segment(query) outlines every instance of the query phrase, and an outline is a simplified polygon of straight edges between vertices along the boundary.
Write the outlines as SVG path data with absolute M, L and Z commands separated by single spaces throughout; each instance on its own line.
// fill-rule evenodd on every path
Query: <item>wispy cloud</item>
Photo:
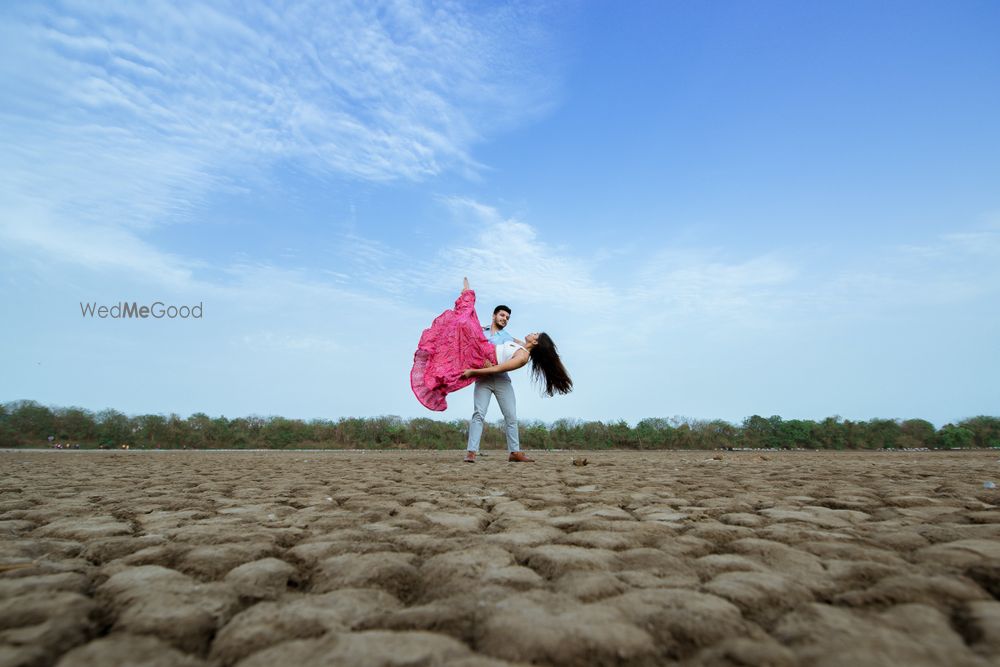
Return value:
M 796 268 L 776 253 L 746 258 L 727 258 L 707 249 L 686 250 L 668 250 L 655 253 L 637 273 L 632 296 L 640 301 L 649 302 L 655 301 L 675 313 L 707 312 L 728 313 L 742 315 L 749 309 L 758 309 L 764 302 L 773 301 L 775 293 L 793 282 L 798 272 Z
M 956 305 L 1000 291 L 1000 227 L 987 225 L 941 235 L 921 245 L 875 247 L 864 259 L 855 257 L 832 263 L 809 248 L 780 247 L 764 253 L 750 254 L 720 248 L 643 246 L 628 250 L 630 269 L 620 270 L 621 257 L 599 252 L 584 257 L 560 246 L 543 228 L 506 215 L 493 206 L 461 196 L 440 200 L 460 224 L 455 240 L 427 259 L 395 258 L 396 278 L 441 293 L 453 289 L 457 274 L 480 278 L 492 292 L 510 300 L 579 316 L 596 337 L 624 336 L 640 347 L 658 331 L 706 327 L 737 332 L 814 326 L 817 321 L 834 322 L 891 310 L 898 307 Z M 615 270 L 607 270 L 606 260 L 615 262 Z M 394 274 L 387 266 L 381 273 Z
M 85 226 L 60 223 L 49 209 L 26 206 L 6 209 L 0 222 L 0 233 L 7 251 L 32 261 L 46 273 L 52 273 L 64 266 L 82 267 L 97 274 L 106 274 L 154 284 L 174 290 L 188 289 L 195 285 L 194 273 L 206 266 L 201 262 L 162 251 L 142 240 L 135 231 L 111 224 L 94 224 Z
M 544 82 L 531 61 L 534 37 L 503 17 L 517 10 L 505 5 L 474 10 L 459 4 L 427 2 L 289 3 L 114 3 L 70 1 L 47 6 L 5 6 L 0 29 L 0 79 L 4 84 L 5 105 L 0 124 L 0 235 L 16 208 L 46 208 L 52 225 L 70 228 L 94 224 L 142 229 L 158 223 L 198 219 L 192 214 L 210 192 L 243 188 L 271 164 L 292 162 L 318 176 L 368 181 L 417 180 L 451 169 L 476 170 L 470 149 L 494 128 L 535 114 L 548 103 Z
M 419 296 L 451 294 L 460 283 L 462 276 L 468 276 L 475 287 L 523 303 L 557 307 L 571 311 L 601 309 L 611 304 L 614 297 L 613 287 L 594 278 L 595 261 L 576 255 L 539 232 L 538 228 L 502 212 L 493 206 L 466 197 L 441 197 L 437 199 L 455 224 L 443 227 L 441 240 L 423 252 L 404 245 L 394 245 L 365 236 L 355 230 L 339 235 L 341 258 L 350 273 L 376 291 L 405 298 Z
M 780 252 L 756 256 L 736 256 L 702 248 L 685 249 L 659 248 L 651 244 L 610 254 L 599 248 L 590 255 L 582 255 L 560 244 L 558 238 L 544 233 L 544 227 L 532 225 L 491 205 L 468 197 L 439 197 L 439 202 L 455 222 L 451 239 L 443 239 L 434 253 L 423 255 L 351 232 L 342 236 L 343 261 L 376 292 L 404 297 L 451 294 L 463 274 L 469 276 L 474 286 L 502 299 L 532 307 L 537 313 L 560 313 L 579 318 L 594 330 L 628 329 L 630 336 L 646 336 L 665 323 L 699 317 L 744 324 L 761 322 L 800 298 L 799 267 Z M 621 271 L 622 259 L 632 268 Z
M 449 244 L 432 260 L 438 269 L 433 275 L 440 275 L 450 266 L 453 275 L 457 272 L 487 279 L 492 290 L 527 303 L 556 304 L 570 310 L 601 309 L 611 304 L 614 297 L 612 286 L 594 279 L 595 263 L 587 258 L 577 256 L 555 243 L 553 239 L 543 238 L 535 227 L 516 218 L 506 217 L 493 207 L 467 199 L 456 198 L 445 201 L 455 213 L 479 221 L 467 240 Z
M 947 305 L 960 305 L 979 298 L 1000 294 L 1000 226 L 994 223 L 943 234 L 918 244 L 907 244 L 883 249 L 860 263 L 840 268 L 822 290 L 822 296 L 841 307 L 849 305 L 855 312 L 867 312 L 872 309 L 918 306 L 933 307 Z
M 788 301 L 777 297 L 795 282 L 799 269 L 778 253 L 749 257 L 731 257 L 710 249 L 677 249 L 648 244 L 609 254 L 598 248 L 592 256 L 580 256 L 547 237 L 538 228 L 514 217 L 507 217 L 496 208 L 470 199 L 457 197 L 441 199 L 451 212 L 467 226 L 469 241 L 450 244 L 435 258 L 441 274 L 446 267 L 484 276 L 494 290 L 522 301 L 554 307 L 615 323 L 618 328 L 635 327 L 640 320 L 653 327 L 664 317 L 675 319 L 696 315 L 745 320 L 758 316 L 762 308 L 775 309 Z M 621 262 L 624 251 L 631 270 L 606 271 L 606 261 Z

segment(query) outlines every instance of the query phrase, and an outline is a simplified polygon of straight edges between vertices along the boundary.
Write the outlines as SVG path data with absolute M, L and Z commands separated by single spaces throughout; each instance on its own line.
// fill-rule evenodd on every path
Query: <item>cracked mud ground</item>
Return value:
M 731 453 L 681 452 L 587 454 L 591 465 L 574 468 L 571 453 L 538 453 L 536 464 L 508 464 L 499 451 L 473 465 L 461 464 L 462 452 L 2 452 L 0 464 L 0 666 L 231 665 L 637 665 L 1000 665 L 1000 492 L 982 488 L 1000 472 L 997 452 L 859 453 Z

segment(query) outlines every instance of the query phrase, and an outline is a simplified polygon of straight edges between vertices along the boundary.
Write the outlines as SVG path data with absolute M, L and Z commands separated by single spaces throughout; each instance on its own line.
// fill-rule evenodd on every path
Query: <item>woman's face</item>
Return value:
M 525 342 L 532 345 L 537 344 L 538 339 L 539 335 L 538 333 L 531 333 L 526 335 Z

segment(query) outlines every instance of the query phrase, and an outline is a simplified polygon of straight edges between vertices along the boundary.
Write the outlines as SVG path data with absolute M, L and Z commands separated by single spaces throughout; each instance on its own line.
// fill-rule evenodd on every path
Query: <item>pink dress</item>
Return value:
M 496 347 L 486 339 L 475 310 L 475 291 L 466 289 L 456 300 L 454 309 L 442 312 L 422 334 L 415 353 L 411 376 L 411 387 L 418 400 L 426 407 L 435 411 L 443 411 L 447 408 L 446 395 L 472 384 L 474 379 L 461 377 L 465 369 L 482 367 L 487 360 L 496 365 Z

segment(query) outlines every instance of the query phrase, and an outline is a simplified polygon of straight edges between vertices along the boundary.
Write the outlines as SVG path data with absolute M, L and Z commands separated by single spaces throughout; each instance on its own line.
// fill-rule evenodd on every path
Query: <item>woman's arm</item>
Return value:
M 467 378 L 477 376 L 484 376 L 504 372 L 516 370 L 524 366 L 528 362 L 529 356 L 526 350 L 518 350 L 511 359 L 503 363 L 486 368 L 470 369 L 466 369 L 463 373 L 463 378 Z
M 454 311 L 460 315 L 466 315 L 473 311 L 475 307 L 475 292 L 471 289 L 467 278 L 463 278 L 463 288 L 459 296 L 455 302 Z

